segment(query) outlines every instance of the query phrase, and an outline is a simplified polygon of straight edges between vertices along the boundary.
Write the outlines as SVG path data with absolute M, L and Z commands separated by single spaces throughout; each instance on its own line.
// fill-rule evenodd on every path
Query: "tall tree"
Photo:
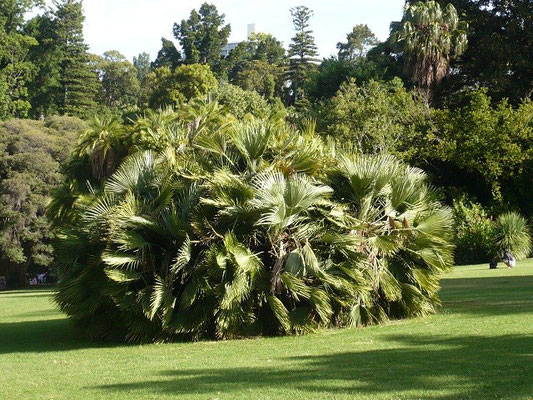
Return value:
M 55 12 L 58 45 L 63 54 L 61 69 L 61 87 L 60 111 L 65 114 L 83 116 L 91 112 L 96 106 L 95 98 L 98 92 L 99 84 L 96 72 L 89 64 L 88 46 L 84 42 L 83 30 L 84 14 L 81 0 L 55 0 L 54 4 L 57 8 Z
M 155 69 L 163 67 L 167 67 L 173 70 L 181 63 L 181 55 L 173 42 L 164 38 L 161 38 L 162 46 L 158 53 L 156 58 L 152 64 L 150 68 Z
M 144 52 L 133 58 L 133 64 L 137 72 L 137 78 L 139 82 L 143 82 L 148 74 L 149 74 L 151 70 L 150 56 L 147 52 Z
M 521 98 L 533 96 L 533 37 L 533 1 L 529 0 L 444 0 L 455 6 L 459 12 L 469 24 L 469 40 L 468 47 L 463 55 L 458 59 L 452 62 L 453 69 L 457 71 L 446 82 L 446 92 L 460 91 L 464 86 L 471 87 L 478 85 L 487 87 L 492 98 L 498 100 L 508 98 L 515 105 L 519 105 Z
M 136 105 L 140 87 L 137 77 L 137 71 L 133 64 L 126 59 L 120 52 L 112 50 L 105 53 L 99 64 L 99 68 L 101 80 L 100 103 L 105 105 L 110 108 L 114 108 L 123 111 L 128 110 L 132 111 Z
M 313 31 L 309 29 L 309 22 L 314 12 L 305 6 L 292 7 L 290 11 L 296 34 L 293 38 L 288 50 L 289 64 L 289 78 L 291 82 L 291 102 L 294 103 L 298 100 L 303 97 L 303 86 L 308 78 L 310 73 L 316 66 L 318 51 L 313 35 Z
M 443 79 L 449 72 L 452 58 L 457 57 L 465 51 L 467 44 L 467 24 L 459 19 L 457 11 L 453 5 L 449 4 L 443 8 L 435 1 L 431 0 L 426 2 L 419 1 L 415 4 L 407 5 L 403 19 L 400 23 L 392 23 L 391 28 L 393 42 L 397 43 L 405 56 L 405 67 L 413 82 L 425 90 L 429 100 L 432 91 Z
M 37 44 L 36 40 L 24 31 L 24 19 L 26 12 L 42 2 L 37 0 L 0 0 L 0 118 L 5 118 L 10 116 L 25 117 L 31 105 L 28 100 L 28 91 L 27 86 L 35 71 L 35 66 L 29 61 L 28 56 L 31 48 Z
M 369 49 L 379 43 L 378 39 L 366 24 L 359 24 L 354 27 L 351 32 L 347 34 L 347 39 L 346 43 L 339 42 L 337 45 L 339 59 L 349 60 L 351 61 L 363 57 Z
M 26 29 L 37 41 L 39 44 L 31 48 L 29 56 L 31 61 L 36 66 L 36 72 L 34 77 L 28 86 L 30 100 L 32 107 L 30 114 L 32 117 L 41 119 L 51 114 L 55 114 L 59 112 L 61 96 L 61 79 L 63 52 L 58 43 L 55 17 L 51 10 L 47 10 L 44 14 L 38 15 L 30 20 L 26 25 Z
M 231 51 L 229 55 L 224 61 L 224 68 L 227 74 L 228 80 L 232 83 L 246 90 L 254 90 L 268 98 L 274 96 L 281 97 L 283 93 L 287 58 L 286 60 L 285 50 L 280 42 L 273 35 L 262 33 L 253 33 L 247 40 L 240 43 Z
M 197 63 L 208 64 L 214 70 L 218 70 L 222 49 L 226 44 L 231 31 L 230 24 L 224 25 L 225 19 L 225 14 L 219 14 L 217 9 L 213 4 L 203 3 L 198 12 L 193 9 L 188 20 L 182 20 L 180 24 L 175 23 L 173 29 L 175 38 L 178 39 L 185 55 L 185 63 L 190 64 Z
M 208 65 L 200 64 L 191 64 L 189 65 L 182 65 L 172 71 L 167 67 L 162 67 L 154 70 L 148 77 L 148 85 L 150 92 L 146 93 L 147 97 L 144 101 L 145 105 L 153 109 L 162 108 L 186 102 L 195 97 L 203 97 L 214 90 L 217 86 L 218 82 Z

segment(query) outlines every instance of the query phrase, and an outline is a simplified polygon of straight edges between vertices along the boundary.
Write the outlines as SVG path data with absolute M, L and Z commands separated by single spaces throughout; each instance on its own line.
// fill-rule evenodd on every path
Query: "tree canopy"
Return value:
M 207 64 L 214 70 L 218 69 L 222 48 L 226 45 L 231 29 L 230 25 L 224 25 L 225 18 L 225 14 L 220 14 L 215 6 L 207 3 L 203 3 L 198 11 L 192 9 L 189 19 L 182 20 L 180 24 L 175 23 L 173 31 L 175 37 L 179 42 L 183 50 L 185 57 L 184 62 L 190 64 L 198 63 Z
M 14 120 L 0 123 L 0 272 L 6 275 L 13 286 L 25 284 L 25 271 L 30 267 L 47 267 L 52 263 L 53 253 L 51 242 L 54 236 L 46 216 L 46 210 L 52 191 L 62 182 L 61 167 L 67 160 L 78 133 L 84 128 L 83 122 L 77 119 L 64 117 L 53 117 L 45 122 L 22 120 Z

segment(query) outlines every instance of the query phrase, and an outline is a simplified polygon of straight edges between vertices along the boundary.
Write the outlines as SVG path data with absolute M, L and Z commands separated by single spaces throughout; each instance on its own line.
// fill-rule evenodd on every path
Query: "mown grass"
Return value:
M 96 343 L 80 339 L 72 332 L 66 319 L 55 308 L 47 291 L 21 291 L 0 293 L 0 399 L 159 399 L 172 398 L 195 399 L 514 399 L 533 399 L 533 261 L 519 263 L 514 270 L 489 270 L 486 265 L 458 267 L 443 280 L 442 297 L 445 305 L 439 315 L 360 329 L 328 330 L 302 337 L 266 338 L 232 341 L 131 346 Z

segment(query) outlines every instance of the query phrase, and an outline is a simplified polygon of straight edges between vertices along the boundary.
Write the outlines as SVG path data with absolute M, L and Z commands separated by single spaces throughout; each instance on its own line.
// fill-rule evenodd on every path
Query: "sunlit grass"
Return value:
M 55 308 L 47 291 L 21 291 L 0 293 L 0 399 L 132 399 L 173 398 L 196 399 L 355 399 L 527 399 L 533 397 L 533 261 L 521 262 L 515 269 L 488 270 L 488 265 L 458 267 L 443 280 L 442 298 L 445 305 L 439 314 L 427 318 L 393 322 L 385 325 L 353 330 L 327 330 L 303 337 L 264 338 L 233 341 L 132 346 L 95 343 L 79 339 L 71 330 L 67 321 Z

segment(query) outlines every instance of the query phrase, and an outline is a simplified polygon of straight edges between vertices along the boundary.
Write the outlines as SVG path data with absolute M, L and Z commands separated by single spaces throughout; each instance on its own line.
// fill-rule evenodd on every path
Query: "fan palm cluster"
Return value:
M 143 117 L 128 129 L 127 151 L 115 149 L 114 154 L 127 153 L 110 176 L 86 181 L 85 186 L 74 182 L 76 173 L 57 194 L 49 210 L 59 232 L 56 248 L 60 264 L 56 270 L 60 278 L 55 301 L 85 333 L 97 338 L 116 338 L 136 342 L 304 333 L 321 327 L 372 324 L 391 319 L 427 315 L 438 307 L 439 275 L 452 265 L 452 217 L 450 211 L 439 203 L 422 170 L 412 168 L 387 155 L 363 155 L 337 149 L 316 136 L 311 122 L 298 130 L 273 117 L 268 120 L 246 119 L 240 122 L 225 116 L 216 104 L 203 104 L 177 112 L 167 111 Z

